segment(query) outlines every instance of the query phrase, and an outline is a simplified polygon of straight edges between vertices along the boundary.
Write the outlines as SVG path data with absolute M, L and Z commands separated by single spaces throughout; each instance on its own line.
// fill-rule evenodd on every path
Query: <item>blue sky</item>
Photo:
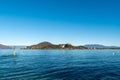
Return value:
M 69 42 L 75 45 L 94 44 L 115 45 L 120 46 L 120 1 L 118 0 L 68 0 L 0 0 L 0 42 L 1 44 L 14 45 L 29 45 L 38 43 L 44 41 L 49 41 L 56 44 L 57 43 L 65 43 Z

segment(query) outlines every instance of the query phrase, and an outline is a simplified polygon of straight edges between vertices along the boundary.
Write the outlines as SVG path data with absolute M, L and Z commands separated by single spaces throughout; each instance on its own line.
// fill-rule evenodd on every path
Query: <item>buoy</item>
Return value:
M 13 56 L 16 56 L 16 52 L 14 47 Z
M 113 54 L 114 55 L 115 55 L 114 51 Z

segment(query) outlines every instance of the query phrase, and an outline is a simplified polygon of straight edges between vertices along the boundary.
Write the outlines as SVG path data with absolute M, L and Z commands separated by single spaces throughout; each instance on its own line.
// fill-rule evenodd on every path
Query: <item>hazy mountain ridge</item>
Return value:
M 6 45 L 0 44 L 0 49 L 13 49 L 11 47 Z
M 22 49 L 27 47 L 23 45 L 16 45 L 14 46 L 10 46 L 11 48 Z
M 0 44 L 0 49 L 13 49 L 14 48 L 19 49 L 26 48 L 26 46 L 18 45 L 13 46 Z
M 120 48 L 119 46 L 107 46 L 99 44 L 88 44 L 83 46 L 86 46 L 84 47 L 93 48 Z

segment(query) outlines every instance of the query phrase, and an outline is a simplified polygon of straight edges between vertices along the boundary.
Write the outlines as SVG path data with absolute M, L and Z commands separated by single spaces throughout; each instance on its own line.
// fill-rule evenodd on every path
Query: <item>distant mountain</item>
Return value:
M 83 46 L 86 46 L 84 47 L 92 48 L 96 48 L 100 49 L 98 48 L 102 49 L 109 48 L 111 49 L 114 48 L 112 49 L 116 48 L 120 48 L 120 47 L 116 46 L 108 46 L 97 44 L 88 44 Z
M 9 46 L 5 46 L 7 45 L 0 44 L 0 49 L 13 49 Z
M 42 42 L 40 43 L 35 45 L 27 46 L 26 49 L 88 49 L 86 47 L 82 46 L 74 46 L 69 43 L 65 44 L 60 44 L 56 45 L 49 42 Z
M 21 49 L 120 49 L 120 47 L 118 46 L 107 46 L 99 44 L 89 44 L 82 46 L 73 46 L 73 45 L 69 43 L 63 44 L 53 44 L 49 42 L 45 42 L 47 41 L 43 42 L 33 45 L 29 46 L 18 46 L 20 45 L 16 46 L 9 46 L 1 44 L 0 45 L 0 49 L 14 49 L 12 48 Z
M 97 44 L 88 44 L 83 46 L 86 46 L 84 47 L 93 48 L 107 48 L 103 45 Z
M 27 46 L 27 49 L 54 49 L 58 46 L 56 45 L 51 44 L 53 43 L 47 42 L 43 42 L 35 45 L 29 46 Z
M 9 46 L 12 48 L 21 49 L 26 48 L 26 46 L 17 45 L 15 46 Z

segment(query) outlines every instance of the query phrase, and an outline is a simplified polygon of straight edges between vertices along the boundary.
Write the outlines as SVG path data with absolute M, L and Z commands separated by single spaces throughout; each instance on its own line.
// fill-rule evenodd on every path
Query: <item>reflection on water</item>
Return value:
M 17 51 L 17 56 L 13 56 L 11 50 L 0 50 L 0 80 L 120 80 L 120 51 L 118 50 L 112 51 L 114 50 L 100 50 L 102 51 L 96 50 L 92 51 L 84 50 L 21 50 Z M 113 54 L 114 52 L 114 56 Z

